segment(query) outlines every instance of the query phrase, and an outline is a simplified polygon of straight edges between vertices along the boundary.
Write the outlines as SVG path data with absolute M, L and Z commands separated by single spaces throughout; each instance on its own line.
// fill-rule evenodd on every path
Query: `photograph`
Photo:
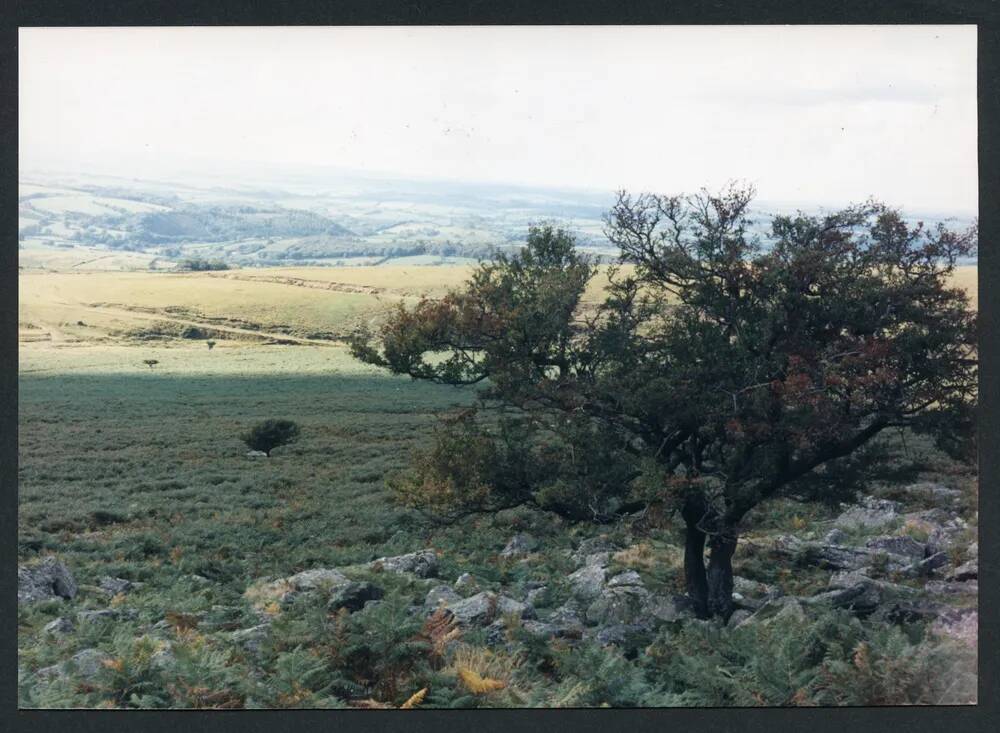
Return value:
M 974 706 L 979 703 L 979 347 L 979 149 L 976 24 L 552 25 L 21 26 L 16 32 L 17 354 L 16 370 L 17 704 L 18 710 L 358 710 Z

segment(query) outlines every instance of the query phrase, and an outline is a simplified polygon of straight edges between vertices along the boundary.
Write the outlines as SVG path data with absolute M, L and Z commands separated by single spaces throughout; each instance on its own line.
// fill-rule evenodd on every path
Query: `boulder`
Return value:
M 77 614 L 77 620 L 84 623 L 90 623 L 106 621 L 131 620 L 137 618 L 138 614 L 134 609 L 126 609 L 106 608 L 108 609 L 89 610 L 79 611 Z
M 537 539 L 528 533 L 520 533 L 511 538 L 511 539 L 500 553 L 501 557 L 508 558 L 518 556 L 525 555 L 535 550 L 539 545 Z
M 963 582 L 945 581 L 930 581 L 925 584 L 923 588 L 924 592 L 934 595 L 955 596 L 978 596 L 978 584 L 977 580 L 968 580 Z
M 606 580 L 607 570 L 605 565 L 598 563 L 585 565 L 568 576 L 568 580 L 573 596 L 582 601 L 592 601 L 599 596 Z
M 619 624 L 588 630 L 584 633 L 584 638 L 591 639 L 601 646 L 614 646 L 620 648 L 625 654 L 630 656 L 638 650 L 647 646 L 652 639 L 653 631 L 648 625 L 640 624 Z
M 580 638 L 584 628 L 584 623 L 580 613 L 575 604 L 566 603 L 550 612 L 544 622 L 555 636 L 571 638 Z
M 585 615 L 586 620 L 589 624 L 602 626 L 627 624 L 632 624 L 646 617 L 644 610 L 651 594 L 644 587 L 635 585 L 620 586 L 604 588 L 598 597 L 587 607 Z
M 591 538 L 582 541 L 571 555 L 574 561 L 580 564 L 590 564 L 594 562 L 606 564 L 612 554 L 622 548 L 607 537 L 602 535 Z M 592 560 L 592 556 L 598 556 Z
M 110 655 L 102 651 L 92 648 L 87 648 L 78 652 L 65 662 L 40 669 L 36 673 L 37 677 L 44 680 L 64 679 L 75 673 L 79 677 L 88 680 L 95 678 L 103 667 L 105 662 L 111 659 Z
M 900 506 L 898 502 L 866 496 L 857 504 L 847 508 L 835 519 L 835 525 L 844 530 L 861 529 L 878 529 L 898 519 Z
M 787 596 L 783 596 L 767 602 L 750 616 L 738 622 L 740 626 L 758 624 L 765 626 L 770 626 L 776 622 L 779 624 L 793 620 L 800 621 L 805 619 L 805 612 L 799 599 Z
M 860 616 L 868 616 L 884 606 L 888 608 L 893 602 L 912 600 L 916 595 L 915 589 L 891 583 L 875 580 L 859 573 L 836 574 L 831 580 L 827 590 L 802 601 L 810 606 L 825 605 L 851 611 Z
M 727 625 L 730 627 L 734 628 L 739 626 L 750 619 L 753 614 L 751 611 L 743 609 L 737 609 L 732 614 L 728 620 Z
M 543 585 L 540 585 L 536 587 L 528 588 L 523 601 L 528 605 L 535 606 L 547 592 L 547 586 Z
M 46 624 L 43 628 L 43 632 L 56 635 L 70 633 L 74 631 L 76 627 L 74 622 L 69 617 L 60 617 Z
M 637 572 L 633 570 L 628 570 L 613 577 L 606 582 L 609 588 L 615 587 L 632 586 L 643 586 L 641 578 Z
M 424 609 L 430 614 L 440 606 L 462 601 L 462 597 L 450 587 L 446 585 L 440 585 L 431 589 L 428 593 L 424 602 Z
M 270 623 L 265 623 L 252 627 L 235 631 L 229 635 L 230 640 L 246 649 L 248 651 L 255 654 L 259 652 L 270 634 L 271 627 Z
M 464 626 L 483 626 L 489 624 L 499 617 L 510 614 L 514 614 L 521 618 L 532 618 L 535 614 L 531 607 L 510 597 L 484 591 L 473 596 L 446 604 L 444 607 L 452 613 L 457 623 Z
M 331 589 L 349 582 L 348 578 L 336 569 L 318 568 L 298 573 L 285 579 L 288 584 L 297 591 L 304 592 L 320 589 Z
M 246 451 L 246 457 L 251 458 L 268 458 L 267 454 L 263 451 L 254 450 Z
M 945 579 L 954 582 L 962 582 L 978 579 L 978 559 L 971 559 L 961 565 L 946 575 Z
M 109 576 L 105 576 L 100 579 L 97 586 L 107 595 L 112 597 L 120 594 L 127 593 L 142 586 L 142 583 L 133 582 L 123 578 L 114 578 Z
M 56 599 L 72 599 L 77 595 L 78 589 L 76 582 L 69 570 L 64 564 L 53 557 L 48 557 L 41 562 L 31 565 L 18 565 L 18 590 L 17 595 L 19 604 Z
M 378 600 L 382 598 L 384 594 L 381 588 L 367 582 L 349 582 L 334 589 L 328 602 L 327 609 L 331 612 L 336 612 L 343 608 L 351 612 L 360 611 L 368 601 Z
M 370 568 L 383 571 L 397 573 L 410 573 L 421 578 L 433 577 L 436 573 L 438 566 L 437 556 L 432 548 L 397 556 L 379 558 L 368 564 Z
M 948 553 L 942 551 L 925 558 L 916 564 L 911 571 L 914 576 L 925 576 L 934 572 L 948 565 L 949 561 Z
M 846 544 L 848 537 L 847 533 L 838 527 L 834 527 L 824 536 L 823 543 L 831 545 L 841 545 Z
M 882 552 L 907 558 L 914 562 L 924 558 L 927 546 L 907 536 L 881 536 L 866 540 L 865 548 L 878 552 Z
M 456 591 L 463 592 L 474 590 L 478 587 L 478 585 L 475 579 L 471 574 L 466 572 L 461 574 L 454 583 L 454 588 Z

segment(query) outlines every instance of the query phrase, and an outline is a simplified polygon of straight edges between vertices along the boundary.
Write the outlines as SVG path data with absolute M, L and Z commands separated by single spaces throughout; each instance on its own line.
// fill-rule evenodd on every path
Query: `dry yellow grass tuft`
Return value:
M 472 693 L 478 695 L 487 693 L 505 688 L 506 684 L 502 681 L 490 678 L 484 678 L 474 671 L 459 666 L 458 671 L 458 676 L 466 688 Z
M 417 691 L 400 706 L 400 709 L 412 709 L 421 704 L 423 701 L 427 693 L 427 688 L 426 687 Z

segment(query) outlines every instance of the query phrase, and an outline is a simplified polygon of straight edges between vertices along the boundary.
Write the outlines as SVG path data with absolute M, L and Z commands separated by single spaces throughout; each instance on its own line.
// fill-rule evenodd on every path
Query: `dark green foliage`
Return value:
M 813 479 L 801 492 L 815 497 L 825 478 L 811 474 L 831 462 L 849 457 L 887 429 L 898 428 L 933 435 L 942 449 L 967 457 L 974 452 L 974 414 L 977 401 L 976 317 L 964 292 L 948 283 L 957 261 L 976 251 L 977 233 L 907 225 L 900 213 L 874 201 L 825 216 L 775 216 L 767 239 L 757 236 L 749 212 L 754 190 L 732 186 L 718 194 L 670 197 L 621 193 L 606 219 L 608 239 L 619 248 L 621 268 L 612 268 L 604 301 L 588 311 L 580 300 L 596 269 L 575 250 L 572 236 L 549 228 L 531 228 L 524 251 L 479 266 L 463 290 L 395 312 L 375 334 L 361 329 L 352 341 L 352 353 L 364 361 L 418 379 L 458 385 L 484 383 L 482 398 L 529 415 L 531 426 L 559 433 L 561 444 L 585 452 L 602 443 L 608 453 L 629 453 L 654 474 L 640 481 L 649 500 L 680 511 L 688 528 L 687 586 L 701 614 L 728 617 L 732 610 L 732 558 L 744 517 L 762 501 L 796 490 L 797 481 Z M 426 456 L 419 460 L 409 499 L 424 490 L 438 502 L 449 494 L 458 508 L 496 493 L 559 508 L 589 506 L 595 520 L 608 514 L 608 502 L 593 504 L 576 460 L 557 462 L 567 475 L 542 483 L 528 470 L 511 477 L 479 475 L 450 477 L 448 464 L 435 470 Z M 628 494 L 626 463 L 617 468 L 615 498 Z M 845 470 L 843 463 L 827 468 L 827 478 Z M 625 463 L 608 454 L 601 464 Z M 703 562 L 706 544 L 711 550 L 707 570 Z
M 293 442 L 298 439 L 300 432 L 299 426 L 292 421 L 281 419 L 267 419 L 257 424 L 241 436 L 241 440 L 252 450 L 262 451 L 269 456 L 273 449 Z
M 180 262 L 177 269 L 189 271 L 209 271 L 228 270 L 229 266 L 225 261 L 220 259 L 208 260 L 200 258 L 190 258 Z

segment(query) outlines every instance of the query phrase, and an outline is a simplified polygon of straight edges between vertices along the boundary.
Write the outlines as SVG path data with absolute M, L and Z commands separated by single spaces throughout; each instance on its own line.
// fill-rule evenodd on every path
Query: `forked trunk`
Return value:
M 708 534 L 705 530 L 710 523 L 709 510 L 704 501 L 697 497 L 686 500 L 681 512 L 686 525 L 684 568 L 687 593 L 699 618 L 719 617 L 727 622 L 734 609 L 732 596 L 733 588 L 733 577 L 732 560 L 737 544 L 737 534 L 729 529 L 713 536 L 708 543 L 710 551 L 707 572 L 705 562 L 705 547 Z
M 719 617 L 727 622 L 734 609 L 733 602 L 733 579 L 732 558 L 736 548 L 737 540 L 735 533 L 731 534 L 727 533 L 714 536 L 709 544 L 711 551 L 709 559 L 707 575 L 707 603 L 709 615 Z

